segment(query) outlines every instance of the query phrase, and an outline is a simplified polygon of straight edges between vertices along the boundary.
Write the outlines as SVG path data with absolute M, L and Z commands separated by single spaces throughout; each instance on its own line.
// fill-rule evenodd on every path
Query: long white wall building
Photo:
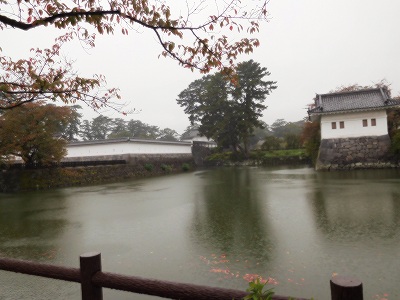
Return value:
M 116 139 L 96 141 L 86 141 L 69 143 L 67 147 L 67 152 L 66 158 L 80 157 L 101 156 L 131 154 L 191 154 L 192 144 L 191 142 L 178 142 L 162 141 L 150 140 L 132 139 L 129 138 L 125 139 Z

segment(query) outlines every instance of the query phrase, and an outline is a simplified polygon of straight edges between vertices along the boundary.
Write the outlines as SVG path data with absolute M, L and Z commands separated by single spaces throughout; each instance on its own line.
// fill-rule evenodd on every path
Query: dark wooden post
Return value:
M 90 252 L 84 254 L 80 256 L 80 264 L 81 282 L 81 286 L 82 300 L 103 300 L 102 288 L 101 286 L 97 286 L 92 283 L 92 276 L 99 271 L 101 271 L 101 254 L 98 252 Z
M 363 294 L 362 285 L 361 281 L 355 278 L 348 277 L 344 276 L 333 276 L 330 282 L 331 292 L 331 300 L 363 300 Z

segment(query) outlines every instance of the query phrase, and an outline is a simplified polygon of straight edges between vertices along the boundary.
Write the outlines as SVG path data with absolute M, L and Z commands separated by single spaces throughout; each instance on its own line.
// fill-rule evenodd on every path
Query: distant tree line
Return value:
M 60 134 L 66 141 L 76 141 L 81 140 L 88 141 L 121 138 L 128 138 L 150 139 L 166 141 L 175 141 L 179 140 L 179 135 L 175 130 L 168 128 L 161 128 L 154 125 L 150 125 L 139 120 L 125 120 L 121 118 L 112 118 L 101 115 L 90 120 L 81 120 L 82 116 L 78 111 L 81 106 L 73 106 L 75 107 L 70 107 L 72 115 L 68 123 L 61 129 Z
M 270 150 L 293 149 L 298 149 L 303 147 L 302 132 L 306 121 L 302 120 L 294 122 L 288 122 L 283 119 L 278 119 L 270 125 L 265 124 L 264 129 L 259 129 L 255 131 L 256 135 L 255 134 L 254 140 L 259 144 L 261 140 L 262 144 L 258 146 L 263 150 Z
M 176 141 L 179 139 L 179 135 L 175 130 L 168 128 L 161 128 L 157 126 L 147 124 L 139 120 L 132 119 L 127 121 L 121 118 L 111 118 L 101 115 L 91 120 L 84 120 L 73 126 L 75 135 L 70 136 L 69 140 L 76 140 L 81 139 L 86 141 L 119 138 L 130 138 L 151 139 L 165 141 Z

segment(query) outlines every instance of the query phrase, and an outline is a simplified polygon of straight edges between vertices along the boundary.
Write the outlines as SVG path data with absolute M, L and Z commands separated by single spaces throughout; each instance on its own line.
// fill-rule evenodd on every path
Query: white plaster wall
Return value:
M 321 116 L 321 139 L 340 138 L 356 137 L 365 136 L 379 136 L 388 134 L 387 121 L 387 117 L 385 109 L 380 111 L 374 111 L 351 113 L 340 114 L 324 115 Z M 368 119 L 368 127 L 363 127 L 363 119 Z M 371 126 L 371 119 L 376 119 L 376 126 Z M 345 128 L 341 129 L 340 126 L 340 121 L 344 121 Z M 331 123 L 336 121 L 336 129 L 332 129 Z
M 157 143 L 135 142 L 117 142 L 119 143 L 80 144 L 70 145 L 67 146 L 67 153 L 66 157 L 75 157 L 96 156 L 109 155 L 132 154 L 191 154 L 191 144 L 173 144 Z

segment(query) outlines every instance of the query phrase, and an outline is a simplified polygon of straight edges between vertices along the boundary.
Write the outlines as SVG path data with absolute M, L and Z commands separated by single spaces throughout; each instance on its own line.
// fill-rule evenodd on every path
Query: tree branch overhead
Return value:
M 241 53 L 250 53 L 260 44 L 258 39 L 248 37 L 259 30 L 260 23 L 267 20 L 266 0 L 251 1 L 251 4 L 242 5 L 240 0 L 233 0 L 226 2 L 220 7 L 213 1 L 194 2 L 193 6 L 187 4 L 185 16 L 179 12 L 179 3 L 172 10 L 164 1 L 136 0 L 113 0 L 106 2 L 87 0 L 74 0 L 62 2 L 54 0 L 18 1 L 14 2 L 0 0 L 0 30 L 7 28 L 29 31 L 39 27 L 52 26 L 64 34 L 57 40 L 52 48 L 42 50 L 38 49 L 34 50 L 33 57 L 24 60 L 14 61 L 11 58 L 0 56 L 0 64 L 2 68 L 0 75 L 0 109 L 10 107 L 35 100 L 38 96 L 50 95 L 67 103 L 82 100 L 95 109 L 105 106 L 110 99 L 119 97 L 118 89 L 104 89 L 106 79 L 100 76 L 92 79 L 82 78 L 74 74 L 72 63 L 63 61 L 59 58 L 61 45 L 77 37 L 93 47 L 97 34 L 114 34 L 118 28 L 125 35 L 132 31 L 134 26 L 139 26 L 154 33 L 160 46 L 160 56 L 172 58 L 182 66 L 205 74 L 215 69 L 229 75 L 235 73 L 235 61 Z M 235 40 L 239 36 L 243 36 Z

